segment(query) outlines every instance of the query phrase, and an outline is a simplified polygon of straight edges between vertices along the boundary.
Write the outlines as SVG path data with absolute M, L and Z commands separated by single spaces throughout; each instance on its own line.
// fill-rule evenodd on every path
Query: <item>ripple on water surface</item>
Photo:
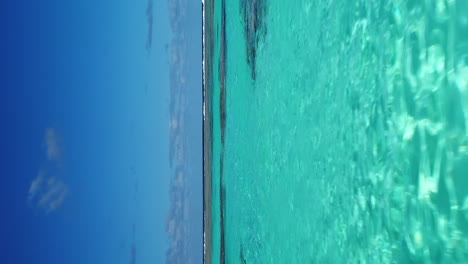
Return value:
M 240 0 L 236 1 L 215 2 L 215 33 L 213 79 L 213 262 L 241 263 L 468 263 L 468 136 L 468 2 L 454 0 L 396 1 L 318 1 Z M 220 251 L 221 232 L 224 242 Z

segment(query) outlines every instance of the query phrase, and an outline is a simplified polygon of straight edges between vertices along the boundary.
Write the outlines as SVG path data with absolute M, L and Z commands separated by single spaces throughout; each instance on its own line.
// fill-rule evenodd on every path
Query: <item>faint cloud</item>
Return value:
M 44 180 L 44 174 L 41 170 L 38 174 L 38 176 L 31 182 L 28 194 L 28 200 L 30 201 L 34 200 L 37 195 L 40 191 Z
M 153 0 L 148 0 L 147 5 L 146 11 L 146 15 L 148 27 L 147 39 L 146 48 L 148 52 L 150 51 L 152 44 L 153 25 Z
M 136 264 L 136 249 L 135 245 L 132 245 L 131 248 L 131 257 L 130 264 Z
M 62 205 L 68 193 L 68 187 L 64 184 L 62 180 L 56 177 L 47 177 L 43 171 L 40 171 L 35 179 L 31 182 L 28 194 L 28 201 L 32 204 L 42 209 L 47 213 L 54 211 Z
M 62 158 L 62 148 L 61 146 L 59 137 L 57 132 L 55 128 L 47 128 L 45 134 L 45 140 L 47 156 L 48 160 L 53 161 L 60 163 Z
M 39 171 L 36 178 L 33 179 L 29 187 L 28 194 L 28 201 L 30 204 L 43 210 L 47 213 L 54 211 L 63 204 L 69 192 L 67 185 L 59 177 L 63 169 L 61 165 L 63 157 L 61 141 L 56 129 L 54 128 L 46 128 L 44 138 L 46 151 L 47 161 Z M 54 176 L 49 175 L 51 170 L 54 171 Z M 44 167 L 49 169 L 44 169 Z

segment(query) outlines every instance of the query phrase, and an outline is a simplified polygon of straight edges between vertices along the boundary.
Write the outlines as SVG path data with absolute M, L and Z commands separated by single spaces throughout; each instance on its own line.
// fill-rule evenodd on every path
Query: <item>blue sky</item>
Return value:
M 169 122 L 169 61 L 166 47 L 171 41 L 167 1 L 88 0 L 72 1 L 46 0 L 42 1 L 3 1 L 0 5 L 1 59 L 0 119 L 3 125 L 0 132 L 1 160 L 0 173 L 4 181 L 0 186 L 0 263 L 163 263 L 167 244 L 165 225 L 169 204 L 168 126 Z M 152 15 L 146 11 L 152 2 Z

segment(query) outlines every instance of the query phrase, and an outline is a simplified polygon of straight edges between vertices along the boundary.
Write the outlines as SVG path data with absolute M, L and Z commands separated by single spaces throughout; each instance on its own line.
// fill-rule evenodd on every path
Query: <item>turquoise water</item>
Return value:
M 468 263 L 468 141 L 467 132 L 468 110 L 468 1 L 447 0 L 405 1 L 358 1 L 330 0 L 324 1 L 235 0 L 214 2 L 213 34 L 212 97 L 213 144 L 212 175 L 212 263 Z

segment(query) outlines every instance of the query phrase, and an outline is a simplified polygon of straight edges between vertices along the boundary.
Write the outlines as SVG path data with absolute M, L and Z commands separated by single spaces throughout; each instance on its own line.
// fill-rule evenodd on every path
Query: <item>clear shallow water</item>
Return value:
M 213 33 L 212 98 L 213 143 L 212 156 L 212 263 L 468 263 L 468 140 L 467 136 L 468 104 L 468 1 L 319 1 L 239 0 L 214 3 Z

